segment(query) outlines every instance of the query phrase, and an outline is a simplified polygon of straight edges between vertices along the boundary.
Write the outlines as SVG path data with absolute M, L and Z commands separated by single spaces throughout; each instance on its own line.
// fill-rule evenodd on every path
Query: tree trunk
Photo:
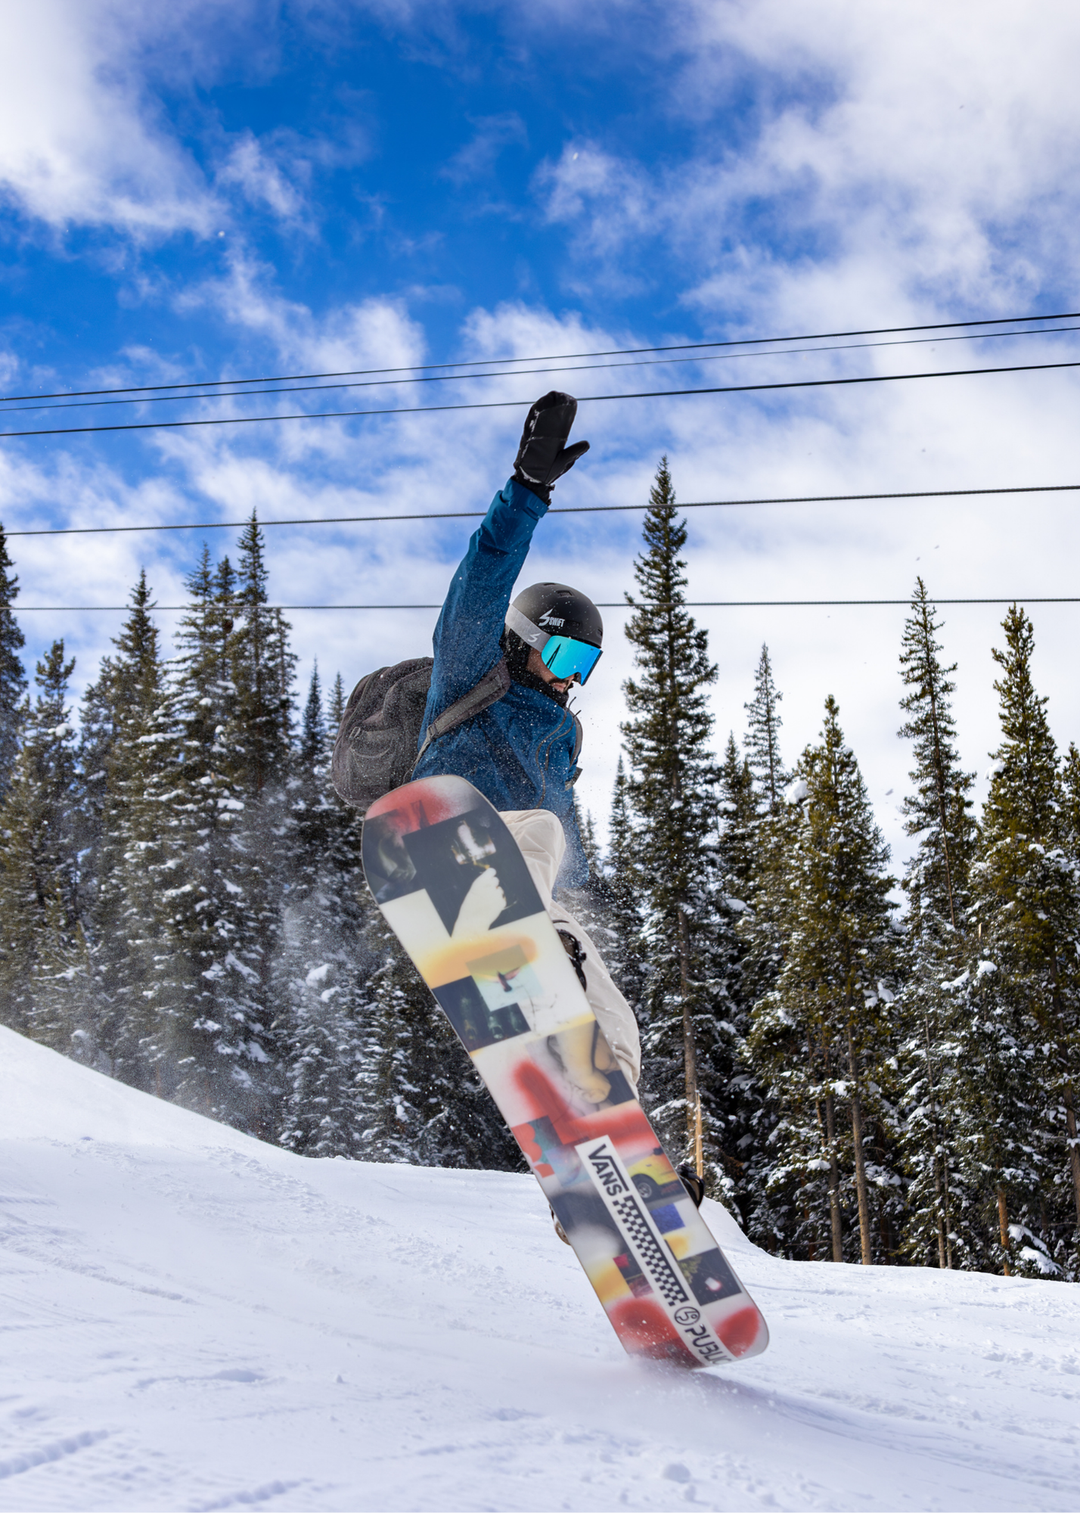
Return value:
M 849 1067 L 852 1083 L 850 1103 L 854 1149 L 856 1187 L 859 1219 L 861 1264 L 868 1265 L 872 1264 L 868 1191 L 862 1141 L 863 1135 L 862 1126 L 861 1103 L 858 1090 L 852 1033 L 848 1029 Z
M 843 1262 L 841 1215 L 839 1199 L 839 1172 L 836 1151 L 835 1120 L 833 1097 L 829 1092 L 825 1097 L 826 1130 L 828 1149 L 829 1173 L 829 1198 L 832 1246 L 832 1262 Z
M 1006 1193 L 1003 1185 L 998 1185 L 997 1190 L 997 1200 L 1000 1240 L 1004 1252 L 1003 1273 L 1006 1277 L 1011 1275 L 1009 1260 L 1010 1240 L 1008 1222 Z

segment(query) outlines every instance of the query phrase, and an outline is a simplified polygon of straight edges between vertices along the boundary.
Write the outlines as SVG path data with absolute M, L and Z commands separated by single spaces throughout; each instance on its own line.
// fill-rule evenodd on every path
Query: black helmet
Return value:
M 533 675 L 523 676 L 528 664 L 522 660 L 533 649 L 538 651 L 545 665 L 554 675 L 556 681 L 577 679 L 582 685 L 586 682 L 600 657 L 603 629 L 601 617 L 595 605 L 581 593 L 564 584 L 544 583 L 531 586 L 519 594 L 508 609 L 505 620 L 506 630 L 512 634 L 511 643 L 520 647 L 520 655 L 510 658 L 511 675 L 528 683 Z M 545 692 L 551 692 L 540 680 Z
M 582 593 L 564 584 L 548 582 L 535 584 L 525 589 L 514 599 L 506 617 L 506 625 L 518 634 L 528 645 L 541 649 L 551 635 L 567 636 L 598 648 L 602 646 L 603 622 L 597 607 Z

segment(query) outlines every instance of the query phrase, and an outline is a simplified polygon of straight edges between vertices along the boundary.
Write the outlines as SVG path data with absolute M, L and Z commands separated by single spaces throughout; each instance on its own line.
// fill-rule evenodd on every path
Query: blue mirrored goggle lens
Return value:
M 542 651 L 542 660 L 558 681 L 578 675 L 583 686 L 601 656 L 601 649 L 568 636 L 550 636 Z

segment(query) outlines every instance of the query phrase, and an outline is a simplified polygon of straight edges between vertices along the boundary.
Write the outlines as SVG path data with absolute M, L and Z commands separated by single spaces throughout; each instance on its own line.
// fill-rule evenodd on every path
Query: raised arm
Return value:
M 500 657 L 500 640 L 513 587 L 525 561 L 536 524 L 546 512 L 547 505 L 513 477 L 493 499 L 483 523 L 472 536 L 467 553 L 454 574 L 433 635 L 434 666 L 431 685 L 436 694 L 431 716 L 437 715 L 476 684 Z
M 428 718 L 434 718 L 475 685 L 500 657 L 500 640 L 512 590 L 526 558 L 536 524 L 547 511 L 554 483 L 588 450 L 588 442 L 565 446 L 576 413 L 577 401 L 567 394 L 554 390 L 533 404 L 527 416 L 511 480 L 494 498 L 482 524 L 473 535 L 466 554 L 453 577 L 433 637 L 434 660 Z

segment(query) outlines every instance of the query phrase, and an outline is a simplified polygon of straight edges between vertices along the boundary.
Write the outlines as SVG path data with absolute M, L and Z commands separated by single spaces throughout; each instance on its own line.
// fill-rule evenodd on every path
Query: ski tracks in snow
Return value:
M 558 1242 L 531 1178 L 300 1159 L 135 1093 L 0 1031 L 0 1510 L 310 1510 L 653 1509 L 1076 1509 L 1080 1482 L 1080 1290 L 1057 1284 L 904 1269 L 783 1263 L 748 1246 L 723 1210 L 710 1204 L 709 1219 L 770 1321 L 772 1348 L 754 1361 L 689 1376 L 625 1358 L 574 1259 Z

